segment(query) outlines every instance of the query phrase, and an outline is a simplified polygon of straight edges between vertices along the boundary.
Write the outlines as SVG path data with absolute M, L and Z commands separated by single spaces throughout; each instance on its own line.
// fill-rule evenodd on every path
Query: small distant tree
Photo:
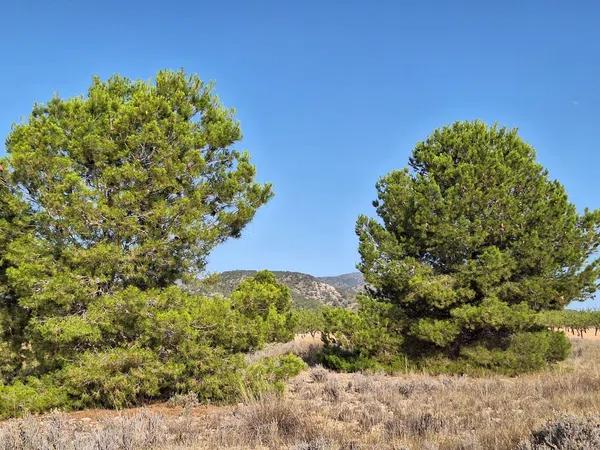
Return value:
M 326 308 L 322 306 L 317 308 L 299 308 L 294 311 L 296 333 L 309 333 L 314 338 L 319 333 L 323 331 L 325 326 L 325 320 L 324 316 Z
M 260 321 L 264 327 L 267 340 L 285 342 L 293 338 L 295 327 L 293 323 L 294 317 L 291 311 L 292 302 L 290 290 L 287 286 L 278 282 L 272 272 L 264 270 L 257 272 L 254 276 L 244 279 L 232 293 L 230 297 L 235 310 L 252 319 Z
M 479 367 L 511 372 L 533 369 L 553 360 L 565 357 L 568 345 L 563 335 L 550 333 L 537 319 L 536 312 L 561 309 L 571 301 L 589 299 L 597 289 L 600 267 L 596 252 L 600 243 L 600 210 L 577 212 L 560 183 L 550 179 L 548 173 L 535 159 L 535 151 L 518 136 L 517 131 L 477 122 L 460 122 L 437 130 L 425 141 L 417 144 L 410 159 L 409 168 L 392 172 L 377 182 L 377 200 L 373 203 L 381 220 L 360 216 L 356 229 L 359 239 L 360 269 L 364 274 L 372 300 L 393 306 L 385 310 L 388 317 L 392 317 L 402 341 L 396 348 L 414 360 L 430 364 L 441 357 L 446 357 L 451 370 L 462 370 L 466 367 Z

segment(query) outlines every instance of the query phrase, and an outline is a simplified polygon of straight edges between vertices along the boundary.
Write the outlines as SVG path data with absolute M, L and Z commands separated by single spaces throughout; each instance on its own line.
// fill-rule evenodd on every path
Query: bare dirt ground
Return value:
M 290 382 L 285 393 L 281 397 L 270 396 L 230 406 L 198 406 L 191 403 L 174 406 L 165 403 L 122 411 L 92 410 L 7 421 L 0 425 L 0 448 L 23 449 L 94 449 L 105 450 L 154 448 L 168 450 L 213 449 L 289 449 L 298 450 L 353 449 L 390 449 L 465 450 L 514 449 L 549 420 L 560 419 L 566 414 L 574 416 L 600 415 L 600 341 L 584 338 L 573 338 L 573 352 L 569 359 L 551 370 L 512 378 L 500 377 L 430 376 L 426 374 L 412 374 L 395 376 L 333 373 L 317 366 L 304 372 Z M 303 335 L 291 343 L 268 347 L 260 355 L 291 351 L 307 354 L 319 345 L 318 338 Z

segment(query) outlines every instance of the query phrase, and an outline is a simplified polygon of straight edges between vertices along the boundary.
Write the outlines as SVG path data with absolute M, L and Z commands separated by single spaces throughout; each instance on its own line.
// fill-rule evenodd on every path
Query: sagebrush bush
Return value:
M 266 396 L 249 405 L 244 406 L 239 410 L 237 423 L 235 424 L 236 432 L 240 441 L 252 446 L 268 445 L 274 448 L 281 447 L 299 440 L 309 441 L 320 437 L 319 428 L 307 416 L 300 405 L 294 404 L 279 397 Z
M 89 427 L 74 423 L 71 417 L 60 413 L 53 413 L 40 417 L 32 416 L 4 422 L 0 428 L 0 447 L 4 450 L 116 450 L 165 449 L 191 442 L 197 437 L 195 428 L 189 426 L 179 432 L 180 417 L 172 421 L 147 409 L 131 415 L 124 415 L 103 419 Z
M 533 432 L 530 438 L 519 445 L 518 450 L 549 450 L 553 449 L 570 450 L 584 450 L 600 448 L 600 417 L 595 416 L 582 417 L 570 416 L 566 415 L 550 421 L 540 429 Z

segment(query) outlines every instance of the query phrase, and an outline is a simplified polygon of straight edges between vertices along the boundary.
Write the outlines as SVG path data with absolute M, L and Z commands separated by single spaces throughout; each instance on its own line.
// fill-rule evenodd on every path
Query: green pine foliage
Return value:
M 563 335 L 550 332 L 537 314 L 542 311 L 560 310 L 571 301 L 589 299 L 597 289 L 600 267 L 596 252 L 600 243 L 600 210 L 578 213 L 561 184 L 550 179 L 548 173 L 535 159 L 535 151 L 520 138 L 515 130 L 486 125 L 480 122 L 459 122 L 435 131 L 427 140 L 416 145 L 408 168 L 392 172 L 377 182 L 378 199 L 374 202 L 379 218 L 359 217 L 356 228 L 359 237 L 360 267 L 369 286 L 370 300 L 362 303 L 358 313 L 339 312 L 330 322 L 324 340 L 331 358 L 389 363 L 391 354 L 405 358 L 411 364 L 436 371 L 467 372 L 487 370 L 512 374 L 536 369 L 567 356 L 568 343 Z
M 244 316 L 252 319 L 257 323 L 263 325 L 266 340 L 270 342 L 286 342 L 292 339 L 294 334 L 294 317 L 291 310 L 292 304 L 291 294 L 288 287 L 277 282 L 274 274 L 268 271 L 259 271 L 253 276 L 243 280 L 230 296 L 233 308 Z
M 117 76 L 105 81 L 95 78 L 86 96 L 68 99 L 54 98 L 46 104 L 36 105 L 28 121 L 14 126 L 7 140 L 8 156 L 0 166 L 0 417 L 43 411 L 50 408 L 125 407 L 193 391 L 203 401 L 225 402 L 271 389 L 280 389 L 282 380 L 300 371 L 305 363 L 291 355 L 247 365 L 243 354 L 260 348 L 266 343 L 289 339 L 293 330 L 290 291 L 267 272 L 260 272 L 237 288 L 229 298 L 209 298 L 188 292 L 185 281 L 203 272 L 209 251 L 228 238 L 236 238 L 255 213 L 271 196 L 271 185 L 258 183 L 248 155 L 232 148 L 242 136 L 232 111 L 222 106 L 209 85 L 182 72 L 163 71 L 152 83 L 133 81 Z
M 298 308 L 293 311 L 293 323 L 295 327 L 295 333 L 304 334 L 309 334 L 314 337 L 324 329 L 325 323 L 325 317 L 324 315 L 328 309 L 322 306 L 317 308 Z

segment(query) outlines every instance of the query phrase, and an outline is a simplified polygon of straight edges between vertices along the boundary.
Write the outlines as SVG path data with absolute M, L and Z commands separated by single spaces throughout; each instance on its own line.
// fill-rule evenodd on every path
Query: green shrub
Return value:
M 324 308 L 321 306 L 314 308 L 298 308 L 293 311 L 294 319 L 294 326 L 295 333 L 309 333 L 314 337 L 319 332 L 323 332 L 325 327 L 324 312 Z
M 549 348 L 546 357 L 549 362 L 556 362 L 561 361 L 565 359 L 569 356 L 571 349 L 571 344 L 568 338 L 561 332 L 549 332 L 548 334 L 549 344 L 548 342 Z
M 398 332 L 398 323 L 400 319 L 397 314 L 397 309 L 391 304 L 377 301 L 365 296 L 359 296 L 358 300 L 360 307 L 359 312 L 349 310 L 341 308 L 327 308 L 323 310 L 324 322 L 324 327 L 322 339 L 326 347 L 335 347 L 350 353 L 358 351 L 368 356 L 389 354 L 396 355 L 402 347 L 403 338 Z
M 219 403 L 238 401 L 243 398 L 253 398 L 262 393 L 273 391 L 281 391 L 284 386 L 283 382 L 289 378 L 297 374 L 307 366 L 300 358 L 294 355 L 287 355 L 265 358 L 247 367 L 243 355 L 237 355 L 231 356 L 223 355 L 219 357 L 214 353 L 211 358 L 205 354 L 201 364 L 196 364 L 194 369 L 180 388 L 181 392 L 195 392 L 201 401 Z
M 483 344 L 463 347 L 460 359 L 466 367 L 479 368 L 485 371 L 498 372 L 512 375 L 542 369 L 547 363 L 562 360 L 569 354 L 570 343 L 563 333 L 545 331 L 525 332 L 512 335 L 506 339 L 506 348 L 500 348 L 496 345 L 491 345 L 487 347 Z
M 27 413 L 39 413 L 47 411 L 54 408 L 70 408 L 70 404 L 68 399 L 67 390 L 57 386 L 52 380 L 47 377 L 41 380 L 34 377 L 29 377 L 26 382 L 18 381 L 10 385 L 0 385 L 0 418 L 4 419 L 12 417 L 20 416 Z
M 259 394 L 272 391 L 282 392 L 285 386 L 284 382 L 290 378 L 298 374 L 308 366 L 300 357 L 290 354 L 278 356 L 265 358 L 254 364 L 248 367 L 245 380 L 246 395 L 250 394 L 254 397 Z
M 384 370 L 384 368 L 377 362 L 375 358 L 355 352 L 343 351 L 342 349 L 333 347 L 334 348 L 329 347 L 324 350 L 320 357 L 321 363 L 326 367 L 333 370 L 341 372 L 350 372 L 371 371 Z
M 259 271 L 253 276 L 243 280 L 230 296 L 233 309 L 240 312 L 246 317 L 250 318 L 262 324 L 262 329 L 268 342 L 285 342 L 290 340 L 294 333 L 294 319 L 291 309 L 292 301 L 289 287 L 277 282 L 273 273 L 266 271 Z
M 246 365 L 243 355 L 232 355 L 217 349 L 213 349 L 209 347 L 204 347 L 198 351 L 197 350 L 186 358 L 188 362 L 187 376 L 179 392 L 195 392 L 201 402 L 220 403 L 225 403 L 237 401 L 241 398 L 244 391 L 244 376 Z
M 264 343 L 285 339 L 293 335 L 291 312 L 288 308 L 289 293 L 263 272 L 257 279 L 237 290 L 236 299 L 210 298 L 189 294 L 179 287 L 143 290 L 134 287 L 100 298 L 83 316 L 53 319 L 39 324 L 37 334 L 38 352 L 57 357 L 53 367 L 63 367 L 52 371 L 55 386 L 62 386 L 65 395 L 63 405 L 72 408 L 97 407 L 121 408 L 141 404 L 148 401 L 166 399 L 175 393 L 194 392 L 201 401 L 221 403 L 236 401 L 245 396 L 273 390 L 281 390 L 283 380 L 299 372 L 306 365 L 296 356 L 267 359 L 247 368 L 243 353 L 260 348 Z M 29 386 L 28 382 L 5 387 L 9 392 L 34 392 L 39 385 Z M 256 297 L 260 313 L 237 307 L 241 297 L 248 308 Z M 21 404 L 19 411 L 42 410 L 44 403 L 35 405 L 30 402 Z M 278 294 L 269 300 L 263 292 L 283 293 L 283 300 Z M 87 348 L 85 352 L 78 354 L 77 348 Z
M 161 398 L 168 397 L 184 373 L 184 365 L 171 362 L 162 362 L 155 353 L 148 349 L 132 348 L 117 348 L 102 352 L 85 352 L 77 363 L 65 367 L 58 378 L 68 393 L 72 405 L 77 408 L 96 406 L 112 408 L 121 408 L 133 406 L 154 398 Z

